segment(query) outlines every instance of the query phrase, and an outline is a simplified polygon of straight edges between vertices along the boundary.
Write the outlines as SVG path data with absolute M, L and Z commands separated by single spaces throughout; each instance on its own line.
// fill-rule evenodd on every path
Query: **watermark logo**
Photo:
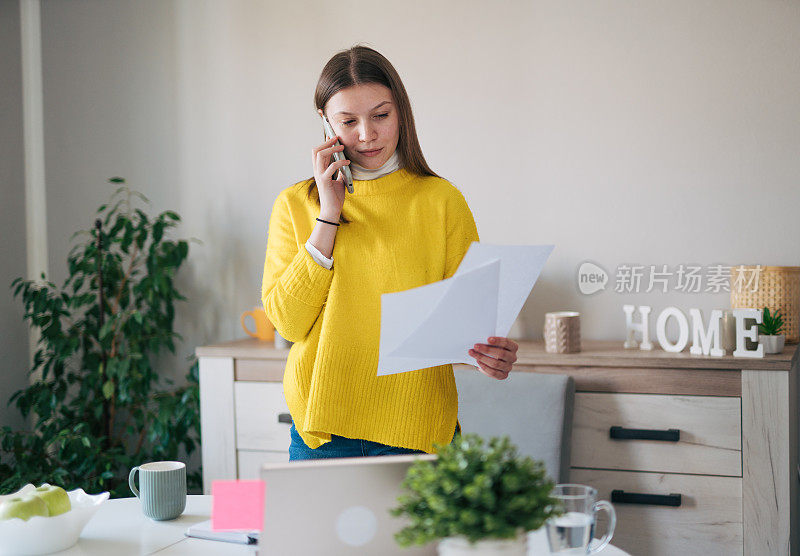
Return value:
M 577 278 L 579 290 L 585 295 L 590 295 L 604 289 L 609 280 L 609 275 L 603 268 L 589 261 L 585 261 L 579 266 Z
M 622 264 L 616 268 L 611 286 L 615 293 L 646 293 L 655 292 L 666 293 L 670 290 L 685 293 L 698 293 L 757 292 L 759 288 L 760 275 L 763 269 L 759 264 L 751 267 L 716 264 L 704 266 L 689 264 L 680 264 L 674 267 L 658 265 Z M 585 295 L 590 295 L 606 288 L 610 275 L 596 263 L 585 261 L 579 265 L 577 276 L 578 288 Z

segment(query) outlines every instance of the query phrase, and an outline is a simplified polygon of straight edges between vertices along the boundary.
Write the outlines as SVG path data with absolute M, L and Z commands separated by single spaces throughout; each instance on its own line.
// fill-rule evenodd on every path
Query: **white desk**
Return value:
M 160 556 L 214 556 L 218 555 L 253 556 L 257 553 L 257 547 L 190 538 L 185 537 L 184 532 L 189 525 L 210 519 L 211 495 L 189 495 L 184 515 L 175 520 L 158 522 L 150 520 L 142 514 L 139 501 L 135 498 L 115 499 L 107 501 L 87 525 L 77 545 L 59 554 L 63 556 L 122 556 L 147 555 L 156 553 Z M 530 556 L 548 555 L 546 535 L 543 529 L 529 535 Z M 626 552 L 609 545 L 601 554 L 605 556 L 627 556 Z
M 210 518 L 212 496 L 189 495 L 187 499 L 186 511 L 179 518 L 169 521 L 153 521 L 143 515 L 140 502 L 137 498 L 112 499 L 103 504 L 84 530 L 77 544 L 70 549 L 58 554 L 65 555 L 108 556 L 147 555 L 157 553 L 161 555 L 212 555 L 217 554 L 253 556 L 256 552 L 255 547 L 197 539 L 185 538 L 185 530 L 191 525 Z

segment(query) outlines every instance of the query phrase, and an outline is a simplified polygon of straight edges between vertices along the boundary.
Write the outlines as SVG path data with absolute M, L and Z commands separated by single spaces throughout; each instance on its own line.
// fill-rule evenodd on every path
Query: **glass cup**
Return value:
M 616 515 L 612 504 L 607 501 L 596 501 L 597 490 L 589 486 L 576 484 L 558 484 L 554 489 L 551 495 L 557 499 L 564 514 L 547 520 L 546 528 L 550 550 L 552 554 L 567 555 L 582 555 L 593 554 L 602 550 L 611 540 L 616 525 Z M 609 516 L 608 530 L 597 546 L 589 548 L 593 538 L 597 511 L 605 510 Z

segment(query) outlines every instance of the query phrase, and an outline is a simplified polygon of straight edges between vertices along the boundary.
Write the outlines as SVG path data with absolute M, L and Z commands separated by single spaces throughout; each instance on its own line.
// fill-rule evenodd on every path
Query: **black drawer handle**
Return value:
M 658 495 L 626 492 L 622 490 L 612 490 L 611 495 L 611 499 L 612 503 L 638 504 L 645 505 L 652 505 L 678 507 L 681 505 L 681 494 Z
M 609 432 L 610 438 L 624 440 L 650 440 L 676 442 L 680 440 L 680 429 L 657 430 L 624 428 L 620 426 L 611 426 Z
M 281 423 L 292 424 L 293 421 L 291 417 L 290 413 L 280 413 L 278 416 L 278 422 Z

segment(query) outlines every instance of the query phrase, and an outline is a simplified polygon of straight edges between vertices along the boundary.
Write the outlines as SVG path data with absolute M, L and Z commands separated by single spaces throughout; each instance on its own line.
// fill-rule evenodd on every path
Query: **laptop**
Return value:
M 407 524 L 407 520 L 391 516 L 388 509 L 398 506 L 397 497 L 401 491 L 400 485 L 410 465 L 418 459 L 435 460 L 436 455 L 415 455 L 341 458 L 296 461 L 285 463 L 267 463 L 262 465 L 261 476 L 266 485 L 264 525 L 260 536 L 258 554 L 264 556 L 328 556 L 360 554 L 371 555 L 434 555 L 436 543 L 402 549 L 395 541 L 394 534 Z

